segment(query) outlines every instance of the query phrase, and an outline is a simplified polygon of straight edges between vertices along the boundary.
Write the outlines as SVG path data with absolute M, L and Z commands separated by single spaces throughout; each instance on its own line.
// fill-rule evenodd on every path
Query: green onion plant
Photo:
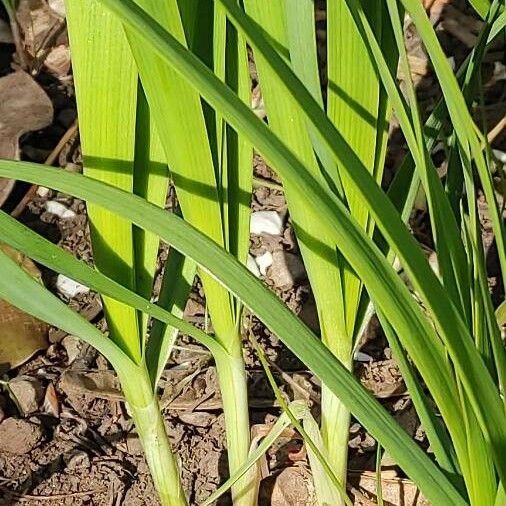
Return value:
M 85 265 L 0 211 L 0 239 L 44 265 L 84 283 L 102 295 L 109 331 L 108 338 L 36 283 L 1 251 L 0 296 L 31 314 L 82 338 L 103 353 L 117 372 L 162 504 L 172 506 L 189 504 L 180 482 L 177 460 L 170 449 L 157 396 L 157 384 L 179 331 L 190 335 L 210 350 L 216 363 L 225 417 L 230 478 L 221 490 L 231 487 L 234 505 L 256 505 L 258 481 L 255 465 L 261 447 L 250 453 L 247 383 L 241 340 L 243 306 L 248 308 L 323 381 L 320 430 L 300 404 L 284 405 L 284 413 L 261 449 L 265 448 L 287 423 L 300 428 L 308 444 L 319 504 L 345 504 L 349 420 L 352 413 L 434 505 L 498 505 L 506 502 L 505 349 L 488 285 L 478 211 L 478 189 L 484 194 L 493 228 L 504 285 L 506 274 L 505 236 L 502 212 L 492 184 L 492 161 L 485 133 L 472 119 L 471 110 L 480 88 L 480 62 L 506 25 L 505 7 L 497 0 L 470 2 L 484 23 L 477 44 L 457 73 L 452 71 L 420 0 L 386 0 L 378 5 L 366 0 L 327 1 L 327 83 L 321 83 L 316 46 L 314 4 L 312 0 L 214 0 L 66 0 L 85 174 L 81 175 L 30 163 L 0 160 L 0 175 L 47 186 L 87 201 L 96 271 Z M 253 147 L 280 175 L 317 306 L 322 337 L 317 337 L 245 267 L 248 249 Z M 404 378 L 435 457 L 429 457 L 352 376 L 353 355 L 363 328 L 375 310 Z M 425 123 L 419 109 L 402 34 L 405 14 L 414 21 L 442 89 L 442 99 Z M 425 195 L 439 268 L 435 273 L 406 223 L 420 186 Z M 394 113 L 410 150 L 388 190 L 381 189 L 389 120 Z M 201 278 L 214 332 L 201 331 L 181 319 L 195 273 Z M 250 108 L 248 49 L 253 51 L 269 123 L 260 120 Z M 160 239 L 171 245 L 158 302 L 150 302 Z M 436 141 L 445 144 L 449 161 L 446 181 L 440 180 L 430 155 Z M 163 210 L 169 184 L 175 186 L 181 215 Z M 395 77 L 399 64 L 406 79 L 403 93 Z M 410 283 L 400 278 L 396 266 L 401 266 Z

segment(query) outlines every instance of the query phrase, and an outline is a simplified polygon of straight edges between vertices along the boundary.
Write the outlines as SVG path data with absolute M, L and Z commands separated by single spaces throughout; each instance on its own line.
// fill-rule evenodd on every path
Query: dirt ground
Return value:
M 75 337 L 54 328 L 41 327 L 37 353 L 27 352 L 14 367 L 0 365 L 0 505 L 46 505 L 151 506 L 158 504 L 141 448 L 113 371 L 102 356 Z M 81 156 L 76 121 L 77 117 L 67 36 L 60 1 L 21 0 L 18 16 L 22 57 L 14 44 L 4 11 L 0 11 L 0 156 L 48 163 L 73 171 L 81 171 Z M 180 336 L 178 346 L 165 370 L 159 388 L 168 431 L 182 468 L 183 481 L 192 505 L 202 503 L 227 476 L 225 433 L 215 367 L 209 352 L 185 336 Z M 315 306 L 277 175 L 256 155 L 254 162 L 255 177 L 265 183 L 255 186 L 252 211 L 275 211 L 283 224 L 278 234 L 252 234 L 250 252 L 253 259 L 272 253 L 272 263 L 260 276 L 314 331 L 319 332 Z M 10 182 L 0 181 L 0 206 L 36 231 L 92 265 L 92 257 L 85 203 L 48 189 L 16 183 L 12 192 Z M 377 321 L 373 319 L 364 336 L 354 370 L 364 385 L 382 402 L 414 439 L 427 451 L 428 444 L 390 350 Z M 260 504 L 282 506 L 314 505 L 314 492 L 306 455 L 300 436 L 288 430 L 267 454 Z M 248 316 L 251 330 L 265 350 L 286 396 L 310 401 L 315 417 L 319 416 L 320 385 L 317 379 L 254 316 Z M 459 1 L 431 1 L 431 16 L 447 54 L 458 67 L 475 42 L 480 21 Z M 357 504 L 374 505 L 376 442 L 357 421 L 351 420 L 349 450 L 349 491 Z M 250 381 L 250 413 L 253 433 L 259 433 L 276 419 L 280 412 L 252 347 L 245 338 L 245 353 Z M 506 115 L 504 46 L 492 50 L 485 66 L 485 103 L 481 111 L 491 129 Z M 407 42 L 422 109 L 428 114 L 440 95 L 414 28 L 407 24 Z M 100 299 L 94 292 L 66 295 L 54 273 L 36 265 L 45 285 L 101 329 L 106 330 Z M 385 504 L 427 504 L 387 455 L 383 457 L 382 476 Z M 405 152 L 404 142 L 393 120 L 384 185 L 388 185 Z M 196 279 L 185 315 L 188 321 L 203 327 L 205 320 L 205 302 L 200 284 Z M 490 283 L 496 294 L 504 298 L 504 288 L 497 285 L 491 232 L 484 203 L 481 223 L 490 248 Z M 427 217 L 423 209 L 413 213 L 413 233 L 428 247 L 432 245 Z M 324 62 L 325 20 L 321 11 L 318 17 L 319 47 Z M 493 148 L 506 152 L 506 136 L 501 130 L 493 141 Z M 254 81 L 254 107 L 262 114 L 261 92 Z M 167 246 L 160 247 L 160 266 L 167 254 Z M 167 198 L 167 208 L 176 205 L 172 191 Z M 0 325 L 8 325 L 1 320 L 8 309 L 0 305 Z M 230 504 L 226 497 L 219 504 Z

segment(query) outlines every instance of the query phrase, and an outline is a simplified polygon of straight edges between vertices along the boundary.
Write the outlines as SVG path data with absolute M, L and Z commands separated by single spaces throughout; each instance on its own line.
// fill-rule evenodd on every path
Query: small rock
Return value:
M 21 413 L 25 417 L 34 413 L 38 412 L 44 397 L 44 390 L 37 378 L 26 376 L 20 376 L 9 381 L 9 389 L 16 401 Z
M 373 451 L 376 447 L 376 441 L 370 434 L 366 433 L 362 441 L 361 442 L 361 448 L 365 451 Z
M 506 152 L 501 150 L 493 149 L 492 151 L 494 156 L 496 157 L 499 162 L 506 165 Z
M 186 304 L 185 310 L 184 312 L 184 316 L 187 317 L 201 316 L 205 314 L 205 308 L 203 304 L 199 301 L 192 298 L 189 298 Z
M 80 283 L 69 278 L 64 275 L 60 274 L 57 278 L 56 283 L 56 288 L 59 293 L 69 298 L 77 297 L 77 295 L 89 293 L 90 289 L 86 286 L 81 284 Z
M 203 428 L 208 427 L 212 424 L 216 417 L 210 413 L 204 412 L 192 412 L 190 413 L 183 413 L 179 415 L 180 420 L 185 424 Z
M 90 468 L 90 461 L 89 457 L 87 453 L 81 450 L 72 450 L 72 451 L 64 455 L 63 458 L 64 461 L 68 470 L 74 470 L 80 468 Z
M 301 281 L 307 277 L 303 263 L 299 257 L 291 253 L 287 253 L 281 250 L 273 252 L 273 262 L 271 267 L 269 268 L 268 275 L 276 287 L 285 290 L 292 288 L 296 283 Z
M 354 359 L 355 361 L 367 363 L 372 362 L 374 361 L 373 357 L 365 353 L 358 351 L 354 354 Z
M 143 450 L 141 442 L 137 434 L 128 434 L 126 444 L 127 450 L 130 455 L 141 455 L 143 454 Z
M 40 443 L 43 437 L 43 433 L 40 426 L 22 419 L 16 419 L 11 417 L 3 421 L 0 425 L 0 449 L 5 452 L 19 455 L 23 455 L 28 453 Z
M 279 214 L 275 211 L 258 211 L 252 213 L 250 224 L 250 233 L 259 235 L 263 233 L 273 235 L 281 235 L 283 231 L 283 222 Z
M 264 276 L 265 276 L 268 268 L 272 265 L 273 261 L 273 257 L 271 252 L 268 251 L 263 254 L 255 258 L 255 261 L 259 269 L 260 273 Z
M 76 216 L 75 212 L 68 208 L 64 205 L 59 202 L 55 201 L 47 201 L 45 204 L 46 211 L 59 217 L 59 218 L 66 219 L 72 218 Z
M 396 464 L 395 460 L 391 457 L 389 453 L 385 451 L 383 454 L 383 456 L 381 458 L 381 465 L 382 469 L 386 467 L 392 467 L 396 465 Z
M 502 80 L 506 80 L 506 65 L 505 65 L 499 61 L 494 62 L 494 76 L 497 81 Z
M 254 258 L 251 254 L 248 254 L 247 263 L 247 267 L 249 271 L 257 277 L 260 277 L 261 275 L 260 271 Z
M 37 195 L 44 198 L 45 197 L 47 197 L 50 191 L 48 188 L 41 186 L 40 185 L 37 189 Z
M 277 476 L 272 490 L 271 503 L 274 506 L 304 506 L 310 504 L 314 504 L 314 491 L 310 480 L 308 476 L 304 476 L 304 469 L 296 467 L 290 467 L 285 469 Z
M 53 74 L 56 78 L 61 79 L 68 75 L 70 68 L 70 48 L 62 44 L 51 49 L 45 59 L 44 64 L 51 74 Z

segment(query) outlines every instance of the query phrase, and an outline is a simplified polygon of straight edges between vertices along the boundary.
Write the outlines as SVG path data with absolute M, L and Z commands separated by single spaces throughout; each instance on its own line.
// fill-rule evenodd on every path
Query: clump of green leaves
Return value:
M 328 87 L 324 103 L 318 74 L 312 2 L 304 0 L 269 3 L 245 0 L 243 8 L 233 0 L 199 1 L 67 0 L 86 175 L 82 176 L 22 162 L 0 161 L 0 175 L 42 184 L 80 197 L 88 202 L 97 271 L 93 271 L 2 213 L 0 239 L 44 264 L 87 284 L 103 294 L 111 336 L 109 340 L 34 282 L 1 252 L 0 295 L 28 312 L 87 340 L 107 357 L 118 372 L 163 504 L 186 505 L 159 411 L 156 386 L 178 329 L 191 335 L 210 349 L 216 361 L 223 396 L 234 504 L 255 504 L 257 481 L 249 448 L 246 383 L 240 336 L 242 304 L 250 309 L 324 382 L 322 439 L 317 446 L 318 487 L 335 487 L 334 499 L 343 502 L 349 413 L 353 413 L 433 504 L 499 504 L 504 500 L 505 460 L 504 392 L 506 357 L 488 287 L 477 205 L 477 183 L 485 195 L 498 249 L 502 276 L 506 277 L 505 235 L 501 212 L 493 188 L 487 144 L 469 112 L 486 48 L 505 27 L 505 12 L 498 2 L 486 6 L 485 0 L 472 4 L 485 20 L 479 43 L 455 77 L 419 0 L 386 0 L 379 9 L 359 0 L 328 4 Z M 252 145 L 280 175 L 317 303 L 322 333 L 321 341 L 243 266 L 247 254 Z M 354 347 L 371 307 L 376 311 L 400 367 L 436 458 L 431 460 L 359 384 L 350 372 Z M 411 16 L 425 45 L 443 92 L 443 101 L 424 125 L 419 111 L 403 39 L 404 10 Z M 426 196 L 439 267 L 437 276 L 405 223 L 421 184 Z M 410 152 L 387 193 L 380 186 L 386 146 L 386 128 L 391 109 L 396 114 Z M 196 267 L 204 287 L 215 333 L 212 337 L 179 319 Z M 270 124 L 265 124 L 250 110 L 246 44 L 253 49 Z M 172 245 L 159 304 L 149 303 L 159 238 Z M 441 182 L 429 155 L 436 140 L 446 144 L 450 161 L 446 183 Z M 184 220 L 162 210 L 169 179 L 175 184 Z M 406 79 L 405 95 L 400 92 L 395 76 L 398 59 Z M 399 262 L 417 300 L 392 265 Z M 157 320 L 148 339 L 146 334 L 148 314 Z M 320 480 L 324 468 L 332 470 L 326 483 Z

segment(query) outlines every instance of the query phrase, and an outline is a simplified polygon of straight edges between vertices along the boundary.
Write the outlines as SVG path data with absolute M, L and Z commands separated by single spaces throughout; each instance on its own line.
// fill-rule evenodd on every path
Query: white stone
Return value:
M 75 212 L 59 202 L 55 201 L 48 201 L 45 203 L 46 211 L 59 217 L 65 219 L 72 218 L 76 216 Z
M 497 81 L 502 80 L 506 80 L 506 65 L 498 61 L 497 60 L 494 64 L 494 76 Z
M 365 353 L 358 351 L 354 353 L 354 359 L 355 361 L 368 363 L 373 361 L 373 357 Z
M 273 254 L 273 263 L 269 271 L 269 277 L 273 282 L 275 286 L 283 290 L 288 290 L 306 278 L 306 272 L 301 259 L 295 254 L 276 249 Z
M 82 294 L 86 294 L 90 292 L 90 288 L 75 281 L 71 279 L 64 275 L 60 274 L 57 278 L 56 283 L 56 287 L 59 293 L 69 298 L 72 298 L 76 296 Z
M 500 150 L 494 149 L 492 151 L 494 156 L 496 157 L 499 162 L 506 165 L 506 152 Z
M 254 258 L 251 254 L 248 254 L 247 263 L 247 267 L 249 271 L 257 277 L 260 277 L 261 275 L 260 271 Z
M 257 235 L 265 233 L 271 235 L 281 235 L 283 231 L 283 222 L 279 214 L 274 211 L 259 211 L 251 213 L 250 232 Z
M 40 185 L 37 189 L 37 195 L 41 197 L 46 197 L 49 193 L 50 190 L 48 188 L 41 186 Z
M 23 416 L 28 416 L 38 411 L 43 399 L 43 388 L 39 380 L 33 377 L 23 375 L 10 380 L 8 386 L 11 394 L 15 397 L 17 406 L 20 409 Z
M 268 251 L 263 254 L 255 258 L 255 261 L 259 269 L 260 273 L 264 276 L 265 276 L 268 268 L 272 265 L 273 261 L 273 256 L 271 252 Z

